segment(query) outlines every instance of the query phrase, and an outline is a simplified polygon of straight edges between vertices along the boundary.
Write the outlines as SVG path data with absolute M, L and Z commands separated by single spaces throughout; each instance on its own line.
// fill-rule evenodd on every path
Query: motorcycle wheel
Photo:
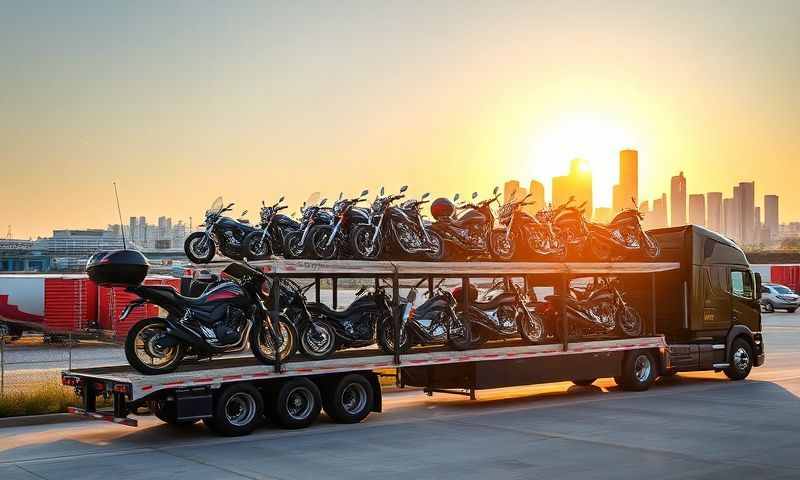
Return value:
M 308 244 L 306 247 L 306 251 L 310 252 L 315 259 L 329 260 L 335 259 L 338 253 L 337 242 L 336 238 L 327 243 L 333 232 L 333 227 L 329 225 L 318 225 L 313 227 L 309 233 L 307 240 Z
M 639 239 L 640 247 L 646 258 L 651 259 L 657 258 L 660 254 L 660 247 L 658 244 L 651 236 L 644 232 L 642 232 Z
M 207 236 L 205 232 L 194 232 L 187 237 L 184 243 L 184 252 L 191 262 L 197 264 L 204 264 L 212 261 L 216 253 L 216 248 L 214 242 L 209 238 Z
M 355 226 L 350 234 L 351 249 L 354 259 L 367 260 L 375 260 L 379 258 L 383 248 L 382 239 L 380 232 L 375 239 L 375 243 L 371 242 L 373 236 L 375 232 L 376 226 L 365 224 Z
M 390 316 L 386 316 L 379 326 L 378 331 L 378 343 L 379 347 L 384 353 L 393 355 L 395 351 L 394 324 L 394 319 Z M 412 343 L 411 332 L 406 328 L 402 328 L 400 335 L 400 344 L 399 353 L 402 354 L 406 353 L 410 350 Z
M 141 373 L 149 375 L 168 373 L 174 371 L 180 364 L 185 354 L 185 346 L 182 342 L 171 347 L 161 348 L 154 343 L 160 338 L 167 335 L 167 325 L 163 318 L 151 317 L 138 322 L 131 328 L 126 337 L 125 346 L 125 356 L 131 366 Z
M 275 350 L 269 329 L 266 323 L 269 320 L 264 320 L 264 324 L 253 328 L 250 335 L 250 344 L 252 352 L 258 361 L 267 365 L 274 365 L 276 357 Z M 281 362 L 287 361 L 296 350 L 296 336 L 294 327 L 284 315 L 280 315 L 276 325 L 278 339 L 278 351 L 280 356 Z
M 516 250 L 516 242 L 514 233 L 512 232 L 508 239 L 506 239 L 505 230 L 501 228 L 496 228 L 491 231 L 489 241 L 490 253 L 496 260 L 508 261 L 514 258 Z
M 447 345 L 456 350 L 461 351 L 469 349 L 472 345 L 471 322 L 463 315 L 459 315 L 450 320 L 447 325 Z
M 433 248 L 433 250 L 424 254 L 426 260 L 433 261 L 442 261 L 446 256 L 445 248 L 445 244 L 443 240 L 439 234 L 430 230 L 428 234 L 431 241 L 431 245 Z
M 534 312 L 530 312 L 530 317 L 525 314 L 520 315 L 518 322 L 518 330 L 522 339 L 527 343 L 532 344 L 537 344 L 542 342 L 546 336 L 544 322 L 540 316 Z
M 625 336 L 630 337 L 636 337 L 641 335 L 642 331 L 642 319 L 640 313 L 632 307 L 626 305 L 622 311 L 618 315 L 617 323 L 618 327 Z
M 257 260 L 269 258 L 272 254 L 272 250 L 269 237 L 262 237 L 262 232 L 255 231 L 248 234 L 244 239 L 242 243 L 242 247 L 245 257 L 252 260 Z
M 311 322 L 300 335 L 300 350 L 303 355 L 312 360 L 321 360 L 329 357 L 335 350 L 336 345 L 335 338 L 335 334 L 331 326 L 323 322 Z
M 301 257 L 304 251 L 304 246 L 301 241 L 302 235 L 302 231 L 297 231 L 288 232 L 285 238 L 284 253 L 284 258 L 289 259 L 295 259 Z

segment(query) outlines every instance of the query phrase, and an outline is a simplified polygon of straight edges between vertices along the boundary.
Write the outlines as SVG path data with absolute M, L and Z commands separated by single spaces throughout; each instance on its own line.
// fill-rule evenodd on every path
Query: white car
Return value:
M 777 309 L 782 309 L 791 313 L 796 311 L 800 306 L 800 296 L 789 288 L 783 285 L 772 283 L 763 283 L 761 290 L 761 298 L 760 302 L 766 312 L 773 312 Z

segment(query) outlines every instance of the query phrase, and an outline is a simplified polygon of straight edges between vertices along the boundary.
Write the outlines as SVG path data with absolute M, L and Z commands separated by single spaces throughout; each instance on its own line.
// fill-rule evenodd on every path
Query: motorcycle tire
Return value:
M 518 331 L 523 341 L 529 344 L 540 344 L 546 339 L 546 333 L 543 319 L 539 315 L 534 312 L 530 312 L 530 318 L 525 313 L 519 315 L 518 324 Z
M 657 241 L 648 235 L 646 233 L 642 232 L 639 240 L 640 248 L 643 254 L 644 258 L 651 260 L 659 257 L 660 253 L 660 247 L 657 242 Z
M 260 260 L 269 258 L 272 254 L 272 249 L 269 237 L 268 236 L 264 237 L 261 232 L 255 231 L 246 235 L 242 243 L 242 249 L 245 257 L 250 260 Z
M 515 235 L 513 231 L 512 231 L 507 240 L 505 229 L 499 228 L 495 228 L 490 233 L 489 246 L 490 254 L 494 259 L 504 261 L 509 261 L 513 259 L 517 250 Z
M 335 352 L 336 348 L 335 332 L 331 326 L 323 322 L 314 322 L 308 324 L 300 335 L 300 352 L 306 357 L 311 360 L 322 360 L 328 358 Z
M 333 238 L 328 244 L 328 240 L 333 232 L 333 227 L 329 225 L 315 225 L 310 231 L 307 237 L 307 243 L 305 250 L 311 254 L 313 259 L 330 260 L 336 259 L 338 252 L 337 238 Z
M 359 260 L 377 260 L 381 255 L 383 248 L 383 244 L 382 235 L 378 234 L 373 245 L 369 248 L 368 244 L 375 232 L 375 226 L 366 224 L 361 224 L 352 229 L 349 236 L 351 245 L 351 250 L 353 258 Z
M 379 347 L 384 353 L 392 355 L 395 353 L 394 324 L 394 319 L 390 316 L 386 316 L 379 326 L 378 331 L 378 343 Z M 412 334 L 407 327 L 401 331 L 399 354 L 407 353 L 410 349 L 412 345 Z
M 461 314 L 454 319 L 450 320 L 447 325 L 447 345 L 453 349 L 459 351 L 466 350 L 473 346 L 471 327 L 471 323 L 466 315 Z
M 620 333 L 626 337 L 639 337 L 642 333 L 643 322 L 640 313 L 633 307 L 626 305 L 622 311 L 618 313 L 617 323 L 617 327 Z
M 250 333 L 250 344 L 251 350 L 258 361 L 267 365 L 274 365 L 276 359 L 275 350 L 272 345 L 271 335 L 268 327 L 266 323 L 262 325 L 254 325 Z M 293 324 L 283 315 L 281 315 L 276 323 L 276 327 L 283 338 L 283 342 L 279 340 L 279 353 L 281 362 L 285 362 L 290 359 L 297 349 L 297 335 Z
M 207 237 L 205 232 L 194 232 L 187 237 L 184 243 L 184 252 L 191 262 L 195 264 L 205 264 L 212 261 L 216 253 L 216 247 L 213 241 Z M 195 250 L 194 245 L 204 239 L 206 242 L 206 248 L 200 251 Z
M 300 258 L 303 254 L 305 249 L 301 242 L 303 232 L 299 230 L 287 233 L 285 237 L 285 242 L 283 250 L 284 259 L 295 259 Z
M 160 330 L 162 335 L 166 333 L 167 328 L 164 319 L 157 317 L 150 317 L 137 322 L 130 330 L 127 335 L 125 341 L 125 355 L 128 362 L 134 369 L 141 373 L 148 375 L 153 375 L 169 373 L 177 369 L 181 362 L 185 354 L 186 349 L 184 343 L 179 343 L 169 349 L 175 349 L 170 353 L 172 358 L 164 364 L 156 366 L 146 364 L 137 354 L 138 349 L 146 349 L 146 343 L 149 342 L 153 335 L 159 334 Z M 143 338 L 139 335 L 153 329 L 152 333 Z M 156 358 L 147 351 L 144 352 L 153 360 Z
M 446 250 L 445 243 L 439 234 L 430 230 L 428 234 L 431 240 L 431 244 L 435 250 L 429 252 L 425 252 L 424 255 L 425 259 L 429 261 L 442 261 L 446 256 Z

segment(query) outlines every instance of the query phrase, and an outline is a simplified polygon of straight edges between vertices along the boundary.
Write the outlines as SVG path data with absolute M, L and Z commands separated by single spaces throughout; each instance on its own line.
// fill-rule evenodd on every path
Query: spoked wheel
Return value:
M 381 350 L 388 354 L 395 354 L 395 335 L 394 320 L 391 316 L 387 316 L 379 325 L 378 334 L 378 343 Z M 412 343 L 410 333 L 407 328 L 402 328 L 400 332 L 400 344 L 399 353 L 406 353 L 410 348 Z
M 255 357 L 262 363 L 269 365 L 274 364 L 276 357 L 274 345 L 268 324 L 269 320 L 265 319 L 262 325 L 252 329 L 250 341 L 252 351 Z M 294 327 L 284 315 L 280 315 L 279 319 L 274 324 L 276 329 L 275 333 L 281 362 L 287 361 L 296 349 L 296 337 Z
M 657 258 L 660 254 L 660 247 L 655 239 L 651 236 L 645 232 L 641 232 L 639 241 L 640 247 L 647 258 L 652 259 Z
M 301 257 L 304 252 L 304 246 L 302 241 L 302 236 L 303 232 L 298 230 L 290 232 L 285 236 L 284 257 L 288 259 L 293 259 Z
M 371 225 L 358 225 L 350 232 L 351 248 L 354 259 L 373 260 L 378 259 L 382 251 L 382 239 L 380 233 L 375 235 L 376 226 Z
M 447 343 L 452 349 L 461 351 L 469 349 L 472 345 L 471 323 L 466 315 L 459 315 L 454 318 L 451 318 L 447 324 Z
M 270 242 L 270 237 L 263 235 L 263 232 L 254 231 L 248 234 L 244 239 L 242 243 L 245 256 L 249 259 L 257 260 L 258 259 L 266 259 L 272 254 Z
M 333 234 L 333 227 L 329 225 L 316 225 L 309 233 L 308 238 L 310 250 L 314 257 L 319 259 L 328 260 L 335 259 L 337 255 L 337 242 L 335 238 L 331 238 Z
M 319 360 L 327 358 L 334 352 L 336 344 L 335 339 L 335 333 L 330 325 L 323 322 L 311 322 L 302 333 L 300 339 L 300 347 L 302 354 L 313 360 Z
M 521 336 L 524 341 L 531 344 L 537 344 L 542 342 L 545 337 L 545 331 L 544 322 L 540 316 L 533 312 L 522 312 L 518 324 L 518 329 Z
M 505 230 L 506 229 L 499 228 L 491 230 L 489 242 L 490 253 L 494 258 L 505 261 L 513 259 L 516 252 L 516 240 L 513 231 L 507 238 Z
M 430 230 L 428 234 L 430 241 L 429 247 L 430 245 L 431 250 L 424 253 L 425 259 L 432 261 L 440 261 L 444 259 L 446 255 L 444 242 L 439 234 Z
M 183 344 L 176 341 L 170 346 L 162 346 L 162 342 L 166 340 L 167 334 L 167 327 L 165 321 L 158 317 L 151 317 L 140 321 L 133 326 L 126 337 L 125 348 L 126 358 L 131 366 L 138 371 L 145 374 L 160 374 L 174 371 L 179 365 L 185 353 L 185 348 Z
M 277 395 L 274 406 L 272 418 L 283 428 L 292 429 L 304 428 L 312 424 L 318 417 L 321 407 L 321 396 L 318 388 L 313 382 L 303 377 L 287 380 L 281 387 Z
M 250 434 L 263 420 L 263 413 L 264 405 L 262 395 L 254 386 L 247 384 L 233 384 L 222 390 L 216 397 L 213 412 L 213 417 L 209 419 L 204 419 L 204 423 L 217 433 L 227 436 L 236 436 Z
M 630 337 L 636 337 L 641 335 L 642 331 L 642 319 L 640 313 L 634 308 L 628 305 L 626 305 L 619 315 L 618 321 L 617 322 L 624 335 Z
M 196 264 L 204 264 L 212 261 L 216 253 L 215 249 L 216 249 L 214 242 L 205 232 L 194 232 L 187 237 L 184 243 L 184 251 L 190 261 Z

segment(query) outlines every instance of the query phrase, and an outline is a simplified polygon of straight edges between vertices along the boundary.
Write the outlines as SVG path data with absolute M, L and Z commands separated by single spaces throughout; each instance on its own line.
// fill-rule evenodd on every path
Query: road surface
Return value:
M 767 366 L 754 370 L 749 380 L 730 383 L 721 373 L 684 374 L 660 381 L 647 393 L 622 392 L 609 380 L 599 380 L 596 387 L 582 388 L 563 383 L 480 392 L 477 401 L 439 394 L 430 399 L 417 390 L 386 395 L 384 413 L 372 415 L 360 425 L 336 425 L 323 417 L 318 425 L 301 431 L 283 431 L 266 426 L 247 437 L 230 439 L 212 436 L 200 424 L 184 429 L 173 429 L 149 417 L 142 417 L 139 429 L 95 421 L 0 429 L 0 479 L 192 479 L 266 479 L 363 478 L 382 479 L 455 478 L 464 479 L 529 478 L 588 479 L 675 479 L 800 478 L 800 314 L 771 314 L 765 318 Z

